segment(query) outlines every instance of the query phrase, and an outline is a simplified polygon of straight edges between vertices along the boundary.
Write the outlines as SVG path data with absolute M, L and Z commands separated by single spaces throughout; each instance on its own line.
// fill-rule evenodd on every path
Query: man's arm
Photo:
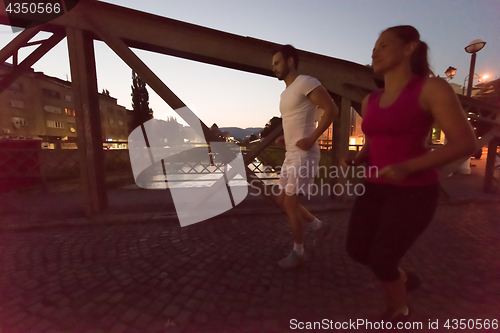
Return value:
M 285 143 L 284 136 L 282 135 L 275 140 L 275 144 L 280 148 L 285 148 Z
M 337 116 L 338 114 L 338 109 L 327 91 L 322 85 L 320 85 L 311 91 L 308 96 L 312 103 L 324 111 L 323 115 L 320 120 L 318 126 L 315 130 L 309 137 L 301 139 L 297 142 L 296 146 L 303 150 L 309 150 L 317 140 L 320 136 L 330 125 Z

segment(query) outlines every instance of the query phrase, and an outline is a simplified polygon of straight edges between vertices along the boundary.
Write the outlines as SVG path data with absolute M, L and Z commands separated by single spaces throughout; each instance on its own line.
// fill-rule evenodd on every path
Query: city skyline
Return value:
M 290 43 L 300 49 L 350 61 L 364 65 L 371 63 L 371 50 L 379 33 L 387 27 L 400 24 L 412 24 L 421 32 L 421 39 L 430 45 L 430 61 L 436 75 L 444 76 L 444 71 L 450 66 L 457 68 L 457 74 L 451 82 L 462 85 L 469 71 L 470 57 L 463 48 L 474 39 L 480 38 L 488 43 L 478 54 L 475 72 L 481 75 L 488 74 L 490 80 L 500 77 L 500 35 L 500 4 L 496 1 L 480 1 L 471 3 L 466 1 L 406 1 L 387 1 L 374 3 L 366 1 L 319 1 L 312 4 L 304 1 L 256 1 L 251 3 L 220 1 L 208 3 L 197 0 L 184 2 L 166 1 L 152 1 L 134 2 L 127 0 L 107 2 L 231 33 L 283 44 Z M 216 122 L 219 127 L 263 127 L 272 116 L 279 116 L 279 97 L 284 88 L 284 83 L 276 79 L 138 50 L 133 51 L 209 126 Z M 95 48 L 99 90 L 108 89 L 113 97 L 118 98 L 118 104 L 131 108 L 131 71 L 103 42 L 95 42 Z M 71 79 L 66 41 L 64 40 L 32 67 L 37 71 L 63 79 Z M 155 118 L 162 119 L 176 115 L 152 90 L 148 89 Z M 14 36 L 9 27 L 2 25 L 0 32 L 0 47 L 5 46 Z M 27 52 L 23 49 L 20 53 L 20 60 Z

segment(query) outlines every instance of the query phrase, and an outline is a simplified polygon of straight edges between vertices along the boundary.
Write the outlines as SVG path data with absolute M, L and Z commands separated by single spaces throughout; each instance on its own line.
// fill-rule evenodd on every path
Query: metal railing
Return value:
M 41 149 L 40 141 L 35 141 L 29 144 L 23 140 L 10 145 L 6 144 L 2 146 L 0 141 L 0 185 L 5 189 L 13 189 L 31 185 L 42 185 L 45 190 L 48 182 L 75 179 L 80 177 L 80 169 L 78 149 Z M 189 161 L 178 163 L 164 163 L 169 175 L 187 176 L 191 175 L 196 176 L 214 174 L 214 179 L 204 177 L 195 179 L 198 181 L 216 181 L 224 171 L 224 164 L 210 157 L 209 161 Z M 277 167 L 282 165 L 285 150 L 269 148 L 262 152 L 248 164 L 249 169 L 264 181 L 270 181 L 278 179 L 279 174 Z M 106 175 L 113 175 L 119 174 L 132 176 L 132 171 L 128 149 L 120 149 L 112 150 L 104 149 L 103 153 Z M 169 179 L 169 182 L 176 182 L 187 181 L 185 176 L 183 180 Z M 251 151 L 241 150 L 244 156 Z M 23 146 L 19 146 L 19 142 L 23 143 Z

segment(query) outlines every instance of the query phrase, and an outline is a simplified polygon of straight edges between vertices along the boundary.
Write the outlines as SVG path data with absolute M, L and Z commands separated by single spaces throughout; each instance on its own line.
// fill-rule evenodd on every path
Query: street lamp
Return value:
M 477 78 L 479 83 L 480 81 L 486 79 L 490 76 L 488 75 L 479 76 L 477 73 L 474 73 L 473 79 L 470 81 L 473 82 L 473 80 Z M 462 95 L 465 95 L 465 83 L 468 79 L 469 78 L 469 74 L 465 77 L 464 82 L 462 88 Z M 468 94 L 469 98 L 471 94 Z M 470 89 L 472 88 L 467 88 Z
M 456 71 L 457 69 L 451 66 L 445 71 L 445 73 L 448 79 L 449 80 L 453 79 L 454 75 L 455 77 Z
M 469 78 L 467 94 L 468 97 L 471 97 L 472 85 L 473 77 L 476 58 L 476 53 L 479 52 L 485 45 L 487 43 L 479 39 L 477 39 L 472 41 L 469 45 L 465 47 L 465 51 L 472 54 L 471 59 L 471 63 L 469 75 Z M 465 85 L 465 80 L 464 83 Z

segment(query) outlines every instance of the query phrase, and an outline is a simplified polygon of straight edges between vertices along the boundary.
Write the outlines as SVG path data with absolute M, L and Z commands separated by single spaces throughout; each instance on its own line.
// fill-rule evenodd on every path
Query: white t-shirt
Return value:
M 306 75 L 300 75 L 281 93 L 280 110 L 282 117 L 282 122 L 284 133 L 284 137 L 287 151 L 300 151 L 301 149 L 295 146 L 298 140 L 310 136 L 316 128 L 316 119 L 317 107 L 310 100 L 307 95 L 313 90 L 321 84 L 317 79 Z M 320 149 L 316 143 L 311 149 Z

